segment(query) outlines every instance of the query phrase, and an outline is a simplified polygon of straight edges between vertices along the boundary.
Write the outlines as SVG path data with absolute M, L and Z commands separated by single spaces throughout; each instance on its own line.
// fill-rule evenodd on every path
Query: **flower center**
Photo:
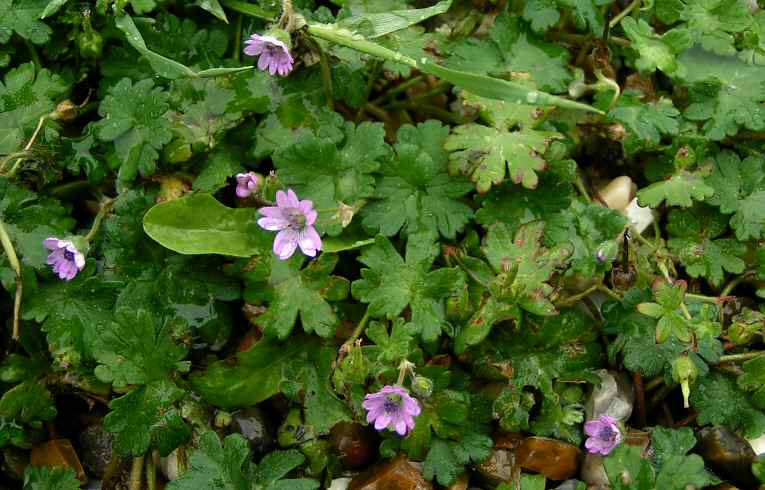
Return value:
M 71 251 L 67 250 L 65 250 L 63 256 L 64 254 L 64 258 L 68 261 L 73 261 L 74 259 L 74 255 Z
M 286 212 L 287 216 L 287 220 L 289 224 L 289 227 L 295 230 L 300 230 L 304 228 L 306 223 L 306 219 L 304 214 L 297 208 L 288 208 Z
M 613 438 L 615 434 L 615 432 L 611 427 L 607 426 L 602 429 L 601 430 L 599 434 L 599 438 L 605 440 L 609 440 Z
M 401 398 L 399 395 L 388 395 L 384 403 L 383 407 L 386 413 L 396 413 L 399 409 Z

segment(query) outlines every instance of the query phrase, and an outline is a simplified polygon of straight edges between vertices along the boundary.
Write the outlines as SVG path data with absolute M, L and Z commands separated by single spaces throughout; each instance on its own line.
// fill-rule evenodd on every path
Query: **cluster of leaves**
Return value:
M 765 333 L 765 145 L 765 10 L 745 0 L 669 0 L 628 3 L 609 0 L 531 0 L 520 2 L 377 0 L 295 0 L 281 25 L 292 27 L 293 72 L 274 78 L 242 54 L 242 39 L 266 31 L 280 14 L 272 1 L 99 0 L 90 4 L 60 0 L 0 0 L 0 308 L 3 314 L 0 372 L 0 446 L 26 451 L 57 432 L 76 433 L 82 421 L 67 412 L 72 399 L 86 401 L 113 439 L 119 456 L 190 454 L 186 470 L 168 489 L 316 489 L 345 471 L 327 438 L 338 422 L 367 424 L 364 397 L 385 385 L 404 383 L 423 409 L 406 438 L 384 431 L 378 452 L 382 459 L 402 454 L 422 464 L 422 478 L 447 486 L 492 456 L 497 430 L 555 438 L 581 447 L 587 394 L 605 367 L 645 380 L 651 396 L 696 426 L 721 425 L 750 439 L 765 435 L 765 357 L 759 355 Z M 623 423 L 652 425 L 650 459 L 642 447 L 624 444 L 603 462 L 612 488 L 678 489 L 718 482 L 694 450 L 693 431 L 662 428 L 663 414 L 643 413 Z M 315 205 L 323 248 L 318 257 L 280 260 L 272 253 L 273 235 L 257 226 L 258 207 L 274 202 L 276 191 L 289 188 Z M 254 457 L 246 440 L 232 432 L 230 412 L 261 404 L 270 407 L 280 449 Z M 69 282 L 50 271 L 43 239 L 87 234 L 92 227 L 86 266 Z M 78 488 L 77 475 L 71 470 L 29 466 L 23 488 Z M 235 197 L 235 175 L 258 171 L 260 187 L 247 199 Z M 619 175 L 635 184 L 616 198 L 605 195 L 605 183 Z M 513 488 L 543 490 L 545 477 L 523 475 Z

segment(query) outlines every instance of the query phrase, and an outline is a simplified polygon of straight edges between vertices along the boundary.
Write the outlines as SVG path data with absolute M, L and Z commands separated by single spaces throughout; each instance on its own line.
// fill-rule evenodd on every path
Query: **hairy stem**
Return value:
M 110 212 L 114 204 L 115 199 L 106 199 L 102 204 L 100 209 L 94 220 L 94 222 L 90 230 L 84 239 L 89 242 L 91 241 L 98 231 L 106 214 Z
M 12 243 L 9 235 L 1 219 L 0 222 L 0 241 L 10 264 L 16 276 L 16 287 L 14 301 L 12 333 L 12 338 L 17 341 L 20 335 L 19 328 L 19 321 L 23 287 L 21 266 Z
M 720 363 L 731 362 L 738 362 L 750 360 L 756 358 L 765 353 L 765 351 L 754 351 L 746 353 L 725 355 L 721 356 L 719 360 Z

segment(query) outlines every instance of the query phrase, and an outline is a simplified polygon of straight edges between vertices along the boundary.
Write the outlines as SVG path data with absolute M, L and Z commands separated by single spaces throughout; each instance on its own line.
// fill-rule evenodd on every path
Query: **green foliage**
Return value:
M 551 141 L 561 136 L 557 132 L 536 130 L 533 124 L 536 113 L 534 107 L 489 100 L 469 95 L 467 100 L 476 105 L 489 126 L 472 123 L 456 127 L 453 132 L 446 140 L 444 148 L 451 152 L 449 167 L 452 173 L 459 172 L 470 176 L 479 192 L 486 193 L 491 187 L 504 181 L 507 174 L 511 181 L 533 190 L 538 185 L 538 173 L 548 167 L 543 155 Z
M 373 246 L 364 250 L 358 260 L 368 267 L 361 270 L 361 278 L 352 283 L 352 292 L 354 297 L 369 305 L 368 310 L 371 316 L 393 318 L 400 314 L 405 307 L 410 306 L 412 314 L 411 321 L 413 326 L 426 342 L 434 341 L 438 338 L 442 330 L 444 322 L 443 299 L 462 286 L 463 276 L 457 268 L 442 268 L 430 271 L 439 249 L 426 237 L 418 236 L 410 238 L 406 247 L 405 259 L 401 257 L 387 237 L 378 236 Z
M 447 174 L 447 156 L 442 147 L 449 132 L 448 128 L 435 121 L 428 121 L 415 126 L 403 125 L 398 132 L 398 142 L 395 147 L 396 157 L 381 169 L 383 176 L 376 184 L 375 200 L 364 208 L 364 225 L 386 236 L 396 235 L 403 227 L 409 235 L 421 232 L 439 234 L 452 240 L 471 218 L 473 213 L 470 207 L 457 199 L 468 193 L 473 187 L 468 181 L 451 177 Z
M 706 207 L 698 207 L 688 210 L 674 210 L 670 213 L 669 222 L 667 227 L 671 237 L 668 243 L 670 250 L 677 255 L 691 277 L 706 277 L 712 284 L 719 286 L 723 279 L 724 272 L 739 273 L 744 272 L 745 264 L 742 257 L 746 250 L 745 245 L 733 239 L 727 238 L 717 238 L 727 230 L 727 219 Z
M 139 173 L 143 176 L 151 176 L 156 170 L 156 163 L 161 149 L 171 140 L 171 124 L 165 116 L 169 108 L 169 95 L 160 87 L 156 87 L 150 79 L 142 80 L 135 84 L 129 79 L 125 78 L 111 88 L 99 107 L 99 115 L 103 118 L 95 124 L 96 135 L 102 141 L 113 142 L 114 146 L 110 158 L 111 167 L 119 167 L 119 181 L 128 182 L 134 180 Z
M 69 85 L 58 75 L 46 69 L 36 71 L 34 64 L 30 62 L 21 65 L 6 72 L 0 85 L 0 155 L 12 153 L 22 149 L 27 138 L 31 136 L 40 118 L 50 113 L 55 107 L 55 102 L 68 93 Z M 12 15 L 13 10 L 23 12 L 27 9 L 7 6 L 0 9 L 1 15 Z M 0 17 L 0 26 L 8 25 Z M 0 27 L 0 42 L 3 36 L 3 27 Z
M 28 465 L 24 473 L 24 490 L 49 490 L 53 489 L 60 490 L 76 490 L 80 488 L 80 483 L 74 470 L 67 467 L 39 466 Z
M 167 487 L 171 490 L 196 490 L 213 487 L 228 490 L 273 490 L 291 488 L 302 490 L 318 488 L 318 481 L 305 479 L 281 480 L 285 475 L 303 463 L 304 457 L 297 450 L 279 451 L 269 454 L 257 466 L 251 461 L 248 441 L 238 434 L 229 435 L 222 442 L 216 432 L 208 431 L 201 435 L 198 449 L 191 454 L 189 470 Z
M 127 456 L 139 456 L 145 453 L 150 447 L 155 448 L 163 455 L 167 455 L 190 438 L 192 432 L 181 416 L 181 412 L 173 405 L 184 397 L 186 392 L 167 379 L 160 379 L 134 389 L 125 395 L 111 401 L 109 405 L 111 411 L 104 419 L 104 428 L 114 434 L 114 449 L 120 454 Z
M 707 179 L 707 183 L 715 190 L 714 195 L 708 198 L 707 202 L 718 207 L 722 213 L 731 214 L 730 225 L 734 229 L 739 240 L 762 237 L 765 230 L 765 223 L 762 218 L 765 214 L 765 160 L 761 157 L 747 157 L 742 161 L 735 153 L 728 151 L 723 151 L 716 156 L 714 169 Z
M 765 331 L 765 146 L 765 13 L 748 0 L 531 0 L 524 1 L 294 0 L 282 17 L 277 1 L 163 0 L 0 0 L 0 308 L 4 331 L 0 379 L 0 444 L 11 471 L 13 456 L 57 435 L 67 437 L 95 423 L 113 435 L 114 454 L 126 459 L 178 452 L 181 474 L 168 489 L 296 490 L 320 488 L 352 466 L 337 447 L 339 429 L 373 424 L 363 400 L 386 385 L 402 385 L 422 408 L 407 436 L 381 430 L 380 456 L 408 458 L 434 486 L 449 487 L 465 474 L 474 485 L 479 467 L 502 446 L 501 433 L 518 432 L 584 446 L 585 405 L 601 370 L 643 378 L 647 399 L 667 396 L 669 413 L 646 412 L 650 449 L 623 443 L 603 460 L 612 490 L 704 488 L 721 482 L 694 452 L 698 428 L 713 424 L 752 438 L 765 434 L 765 357 L 758 356 Z M 274 205 L 276 191 L 291 189 L 314 206 L 322 246 L 314 258 L 298 250 L 286 261 L 273 254 L 275 233 L 259 227 L 260 208 Z M 266 55 L 250 56 L 242 49 L 253 34 L 275 36 L 288 46 L 294 67 L 283 76 L 260 69 Z M 42 241 L 51 238 L 75 240 L 86 258 L 72 280 L 61 280 L 50 266 L 77 255 L 47 250 Z M 72 471 L 29 466 L 23 487 L 75 489 L 80 483 Z M 262 412 L 278 428 L 278 448 L 239 436 L 249 412 Z M 522 474 L 499 489 L 541 490 L 558 485 L 541 475 Z M 238 174 L 252 171 L 263 177 L 249 197 L 237 192 Z M 662 426 L 668 417 L 687 421 L 678 430 Z M 756 460 L 752 472 L 765 479 L 765 463 Z

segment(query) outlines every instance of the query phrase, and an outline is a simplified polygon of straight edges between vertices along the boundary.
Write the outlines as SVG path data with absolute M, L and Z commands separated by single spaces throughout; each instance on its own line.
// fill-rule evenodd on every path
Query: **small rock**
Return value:
M 580 472 L 580 478 L 593 490 L 606 490 L 609 486 L 609 481 L 603 463 L 603 457 L 599 454 L 588 453 L 585 457 Z
M 228 433 L 239 433 L 248 441 L 253 454 L 256 459 L 268 452 L 274 444 L 274 437 L 268 425 L 267 420 L 262 411 L 255 406 L 232 413 L 231 417 L 231 421 L 227 429 Z
M 161 472 L 168 481 L 173 481 L 179 478 L 180 474 L 179 455 L 179 450 L 183 450 L 181 448 L 177 448 L 170 453 L 167 457 L 160 457 L 159 462 L 159 468 Z
M 68 439 L 54 439 L 33 447 L 31 454 L 30 463 L 34 465 L 62 466 L 71 468 L 75 471 L 79 480 L 84 483 L 88 481 L 78 456 L 71 443 Z
M 641 233 L 651 225 L 655 218 L 654 212 L 652 211 L 650 207 L 641 207 L 638 203 L 637 198 L 633 198 L 623 211 L 631 226 L 639 233 Z
M 607 415 L 613 418 L 618 422 L 624 422 L 629 419 L 633 409 L 634 399 L 634 392 L 631 380 L 623 372 L 615 373 L 605 370 L 599 370 L 595 372 L 602 380 L 599 386 L 593 388 L 585 404 L 586 420 L 593 420 L 603 415 Z
M 577 446 L 554 439 L 541 437 L 526 437 L 519 446 L 516 453 L 517 461 L 521 468 L 542 474 L 550 479 L 559 481 L 568 479 L 577 474 L 582 456 L 582 452 Z
M 712 487 L 707 487 L 706 490 L 740 490 L 739 488 L 729 483 L 721 483 Z
M 351 481 L 351 478 L 333 478 L 331 484 L 327 490 L 347 490 L 348 487 Z
M 758 482 L 751 470 L 751 465 L 756 460 L 756 455 L 747 441 L 741 437 L 721 426 L 703 428 L 698 435 L 697 451 L 703 458 L 708 466 L 720 476 L 746 488 L 757 488 Z
M 96 424 L 87 427 L 82 431 L 79 437 L 80 446 L 82 450 L 82 458 L 84 466 L 88 474 L 99 479 L 103 478 L 105 472 L 112 458 L 113 452 L 112 448 L 113 434 L 104 430 L 102 425 Z
M 604 204 L 609 208 L 621 211 L 626 208 L 635 193 L 635 188 L 631 179 L 627 176 L 621 176 L 611 180 L 607 185 L 597 190 L 597 195 Z
M 510 482 L 519 478 L 520 468 L 516 463 L 516 459 L 513 451 L 504 449 L 494 449 L 491 456 L 485 461 L 477 466 L 476 470 L 480 480 L 488 486 L 496 486 L 503 482 Z
M 348 487 L 349 490 L 432 490 L 433 486 L 422 477 L 421 473 L 410 464 L 404 455 L 400 455 L 395 458 L 373 468 L 353 478 Z
M 571 480 L 567 480 L 553 490 L 576 490 L 577 487 L 580 482 L 579 480 L 573 479 L 569 479 Z
M 765 453 L 765 434 L 755 439 L 747 439 L 756 455 L 759 456 Z
M 361 424 L 348 422 L 339 422 L 331 429 L 330 436 L 330 442 L 333 449 L 337 452 L 344 467 L 348 469 L 355 469 L 365 466 L 370 463 L 377 453 L 377 449 L 379 445 L 379 438 L 376 431 L 369 426 L 362 426 Z

